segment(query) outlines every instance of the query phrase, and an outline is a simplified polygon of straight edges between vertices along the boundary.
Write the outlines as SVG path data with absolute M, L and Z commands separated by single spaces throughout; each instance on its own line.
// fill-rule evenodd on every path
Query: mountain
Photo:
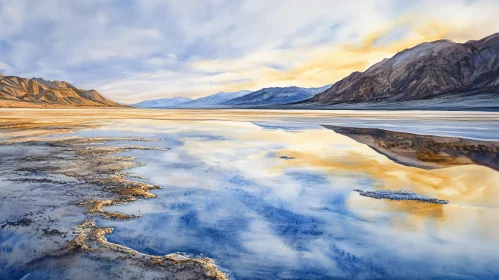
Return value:
M 184 103 L 175 107 L 178 108 L 206 108 L 215 107 L 220 104 L 227 101 L 237 98 L 241 97 L 250 93 L 252 91 L 244 90 L 234 92 L 222 92 L 211 95 L 194 100 L 190 102 Z
M 0 107 L 121 107 L 123 106 L 104 97 L 94 90 L 83 90 L 63 81 L 49 81 L 39 78 L 34 78 L 30 79 L 13 76 L 8 76 L 0 75 Z
M 331 85 L 317 88 L 302 88 L 293 86 L 291 87 L 277 87 L 265 88 L 231 100 L 221 103 L 220 105 L 231 107 L 245 107 L 264 106 L 286 104 L 300 101 L 308 99 L 320 92 Z
M 446 40 L 442 40 L 421 44 L 398 53 L 390 59 L 385 59 L 369 68 L 364 72 L 356 72 L 337 82 L 330 88 L 301 104 L 309 104 L 326 105 L 348 103 L 370 103 L 411 101 L 453 96 L 457 99 L 467 95 L 480 95 L 487 94 L 494 97 L 499 97 L 499 32 L 490 36 L 477 41 L 471 41 L 461 44 Z
M 144 101 L 134 104 L 132 104 L 132 106 L 142 108 L 173 108 L 177 106 L 178 105 L 192 101 L 192 99 L 191 98 L 183 97 L 171 97 L 173 98 L 168 98 L 152 100 L 148 100 Z
M 310 88 L 306 88 L 306 90 L 307 90 L 314 94 L 315 95 L 316 95 L 324 91 L 332 86 L 333 85 L 329 84 L 321 87 Z

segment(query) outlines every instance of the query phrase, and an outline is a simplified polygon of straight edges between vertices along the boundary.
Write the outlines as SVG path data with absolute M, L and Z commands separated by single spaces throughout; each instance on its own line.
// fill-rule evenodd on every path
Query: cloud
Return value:
M 95 61 L 101 61 L 113 58 L 133 58 L 142 57 L 153 54 L 159 49 L 164 39 L 159 31 L 151 29 L 130 28 L 132 29 L 122 29 L 114 31 L 113 34 L 108 34 L 114 39 L 112 40 L 95 41 L 92 45 L 87 47 L 74 56 L 70 56 L 67 63 L 70 65 L 77 65 L 81 63 L 87 63 Z
M 52 0 L 40 1 L 18 0 L 5 0 L 0 3 L 0 26 L 9 28 L 0 28 L 0 71 L 9 74 L 29 77 L 33 76 L 69 81 L 83 88 L 95 88 L 110 98 L 123 102 L 135 102 L 143 99 L 183 95 L 197 97 L 215 92 L 245 89 L 257 89 L 268 86 L 318 86 L 331 83 L 355 71 L 362 71 L 374 63 L 403 49 L 425 41 L 443 38 L 461 41 L 480 38 L 499 30 L 494 11 L 499 10 L 499 2 L 490 0 L 464 1 L 442 1 L 437 5 L 430 0 L 410 1 L 383 0 L 373 1 L 350 1 L 312 0 L 305 3 L 299 0 L 253 1 L 237 1 L 221 0 L 202 2 L 153 0 L 149 1 L 128 1 L 108 0 L 70 1 Z
M 419 5 L 383 24 L 373 24 L 378 28 L 369 33 L 365 33 L 356 40 L 346 40 L 342 42 L 333 41 L 323 45 L 285 50 L 271 50 L 261 54 L 251 54 L 241 59 L 203 61 L 193 64 L 205 70 L 222 71 L 230 71 L 238 73 L 242 76 L 251 76 L 255 78 L 250 81 L 238 84 L 232 84 L 229 89 L 234 90 L 246 88 L 256 89 L 266 86 L 283 86 L 287 85 L 316 86 L 322 85 L 336 81 L 348 75 L 354 71 L 364 71 L 370 66 L 384 58 L 390 57 L 401 50 L 412 47 L 420 43 L 444 38 L 461 42 L 471 39 L 477 39 L 492 34 L 499 27 L 497 23 L 485 27 L 486 23 L 491 23 L 494 16 L 492 12 L 484 13 L 486 20 L 472 23 L 474 18 L 467 15 L 472 11 L 476 12 L 487 6 L 489 11 L 499 8 L 499 4 L 475 2 L 469 3 L 456 1 L 453 5 L 445 5 L 433 8 L 430 13 L 429 3 Z M 357 29 L 358 22 L 354 27 L 342 23 L 343 33 L 350 28 Z M 273 63 L 283 67 L 267 67 Z

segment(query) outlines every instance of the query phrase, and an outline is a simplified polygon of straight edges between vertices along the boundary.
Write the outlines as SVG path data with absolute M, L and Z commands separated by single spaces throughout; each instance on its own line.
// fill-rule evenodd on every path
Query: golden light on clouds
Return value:
M 286 6 L 276 1 L 248 2 L 229 13 L 217 13 L 216 17 L 203 17 L 204 6 L 213 3 L 199 4 L 193 11 L 191 6 L 179 8 L 184 20 L 156 26 L 159 34 L 147 29 L 145 34 L 138 34 L 134 47 L 129 44 L 117 44 L 119 51 L 110 51 L 106 48 L 97 48 L 98 53 L 112 56 L 108 64 L 100 61 L 99 70 L 103 65 L 111 67 L 114 78 L 102 79 L 100 71 L 84 71 L 85 75 L 98 76 L 99 83 L 93 83 L 85 87 L 96 89 L 112 99 L 127 103 L 177 96 L 197 98 L 223 91 L 258 90 L 267 87 L 287 86 L 316 87 L 334 83 L 356 71 L 364 71 L 372 65 L 401 51 L 424 42 L 446 39 L 461 43 L 470 40 L 480 39 L 499 31 L 499 23 L 496 19 L 499 8 L 499 0 L 457 0 L 436 2 L 431 0 L 403 1 L 390 0 L 370 1 L 350 1 L 349 5 L 340 5 L 341 1 L 313 1 L 305 4 L 301 1 L 284 1 Z M 163 36 L 148 36 L 156 39 L 156 44 L 145 44 L 143 37 L 149 34 L 157 34 Z M 124 54 L 126 63 L 114 59 L 115 54 Z M 220 1 L 220 7 L 209 10 L 224 11 L 224 4 Z M 115 46 L 114 41 L 105 46 Z M 162 29 L 165 25 L 171 28 Z M 84 53 L 90 52 L 85 48 Z
M 193 67 L 206 71 L 231 71 L 230 75 L 224 74 L 211 78 L 222 82 L 224 78 L 231 77 L 221 86 L 220 91 L 233 91 L 245 89 L 257 90 L 264 87 L 279 86 L 288 86 L 292 85 L 304 87 L 315 87 L 333 83 L 347 76 L 356 71 L 364 71 L 372 65 L 385 58 L 389 58 L 402 50 L 413 47 L 421 43 L 444 39 L 462 42 L 462 38 L 475 39 L 472 27 L 467 28 L 462 24 L 456 24 L 435 19 L 430 19 L 424 22 L 420 22 L 418 17 L 411 15 L 405 15 L 390 25 L 380 27 L 377 31 L 369 33 L 361 38 L 360 43 L 353 43 L 331 44 L 318 47 L 287 50 L 273 50 L 265 54 L 260 54 L 232 60 L 197 61 L 192 63 Z M 397 29 L 406 27 L 406 32 L 401 36 L 384 43 L 376 43 L 387 37 Z M 273 64 L 276 57 L 280 57 L 279 63 L 285 64 L 283 69 L 267 66 Z M 489 34 L 478 34 L 483 37 Z

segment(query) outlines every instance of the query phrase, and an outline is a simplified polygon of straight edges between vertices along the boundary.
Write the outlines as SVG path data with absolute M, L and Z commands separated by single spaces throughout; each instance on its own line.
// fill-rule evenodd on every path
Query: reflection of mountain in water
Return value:
M 426 168 L 436 168 L 446 166 L 469 164 L 477 164 L 487 166 L 499 171 L 499 142 L 485 141 L 448 137 L 415 134 L 390 131 L 381 129 L 344 127 L 328 125 L 323 126 L 338 133 L 349 137 L 359 142 L 367 145 L 397 162 L 402 164 Z

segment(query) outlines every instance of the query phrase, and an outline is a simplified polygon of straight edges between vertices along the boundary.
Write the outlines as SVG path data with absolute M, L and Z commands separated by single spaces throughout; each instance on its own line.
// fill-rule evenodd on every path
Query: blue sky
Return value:
M 370 65 L 403 49 L 421 42 L 445 38 L 460 42 L 483 37 L 499 31 L 499 23 L 496 19 L 499 8 L 499 1 L 471 1 L 467 0 L 439 1 L 404 1 L 390 0 L 368 1 L 304 0 L 201 1 L 123 0 L 0 0 L 0 73 L 25 77 L 41 77 L 52 80 L 64 80 L 86 89 L 94 88 L 110 98 L 122 102 L 133 102 L 149 99 L 176 96 L 198 97 L 221 91 L 292 85 L 309 87 L 329 84 L 357 70 L 362 71 Z

